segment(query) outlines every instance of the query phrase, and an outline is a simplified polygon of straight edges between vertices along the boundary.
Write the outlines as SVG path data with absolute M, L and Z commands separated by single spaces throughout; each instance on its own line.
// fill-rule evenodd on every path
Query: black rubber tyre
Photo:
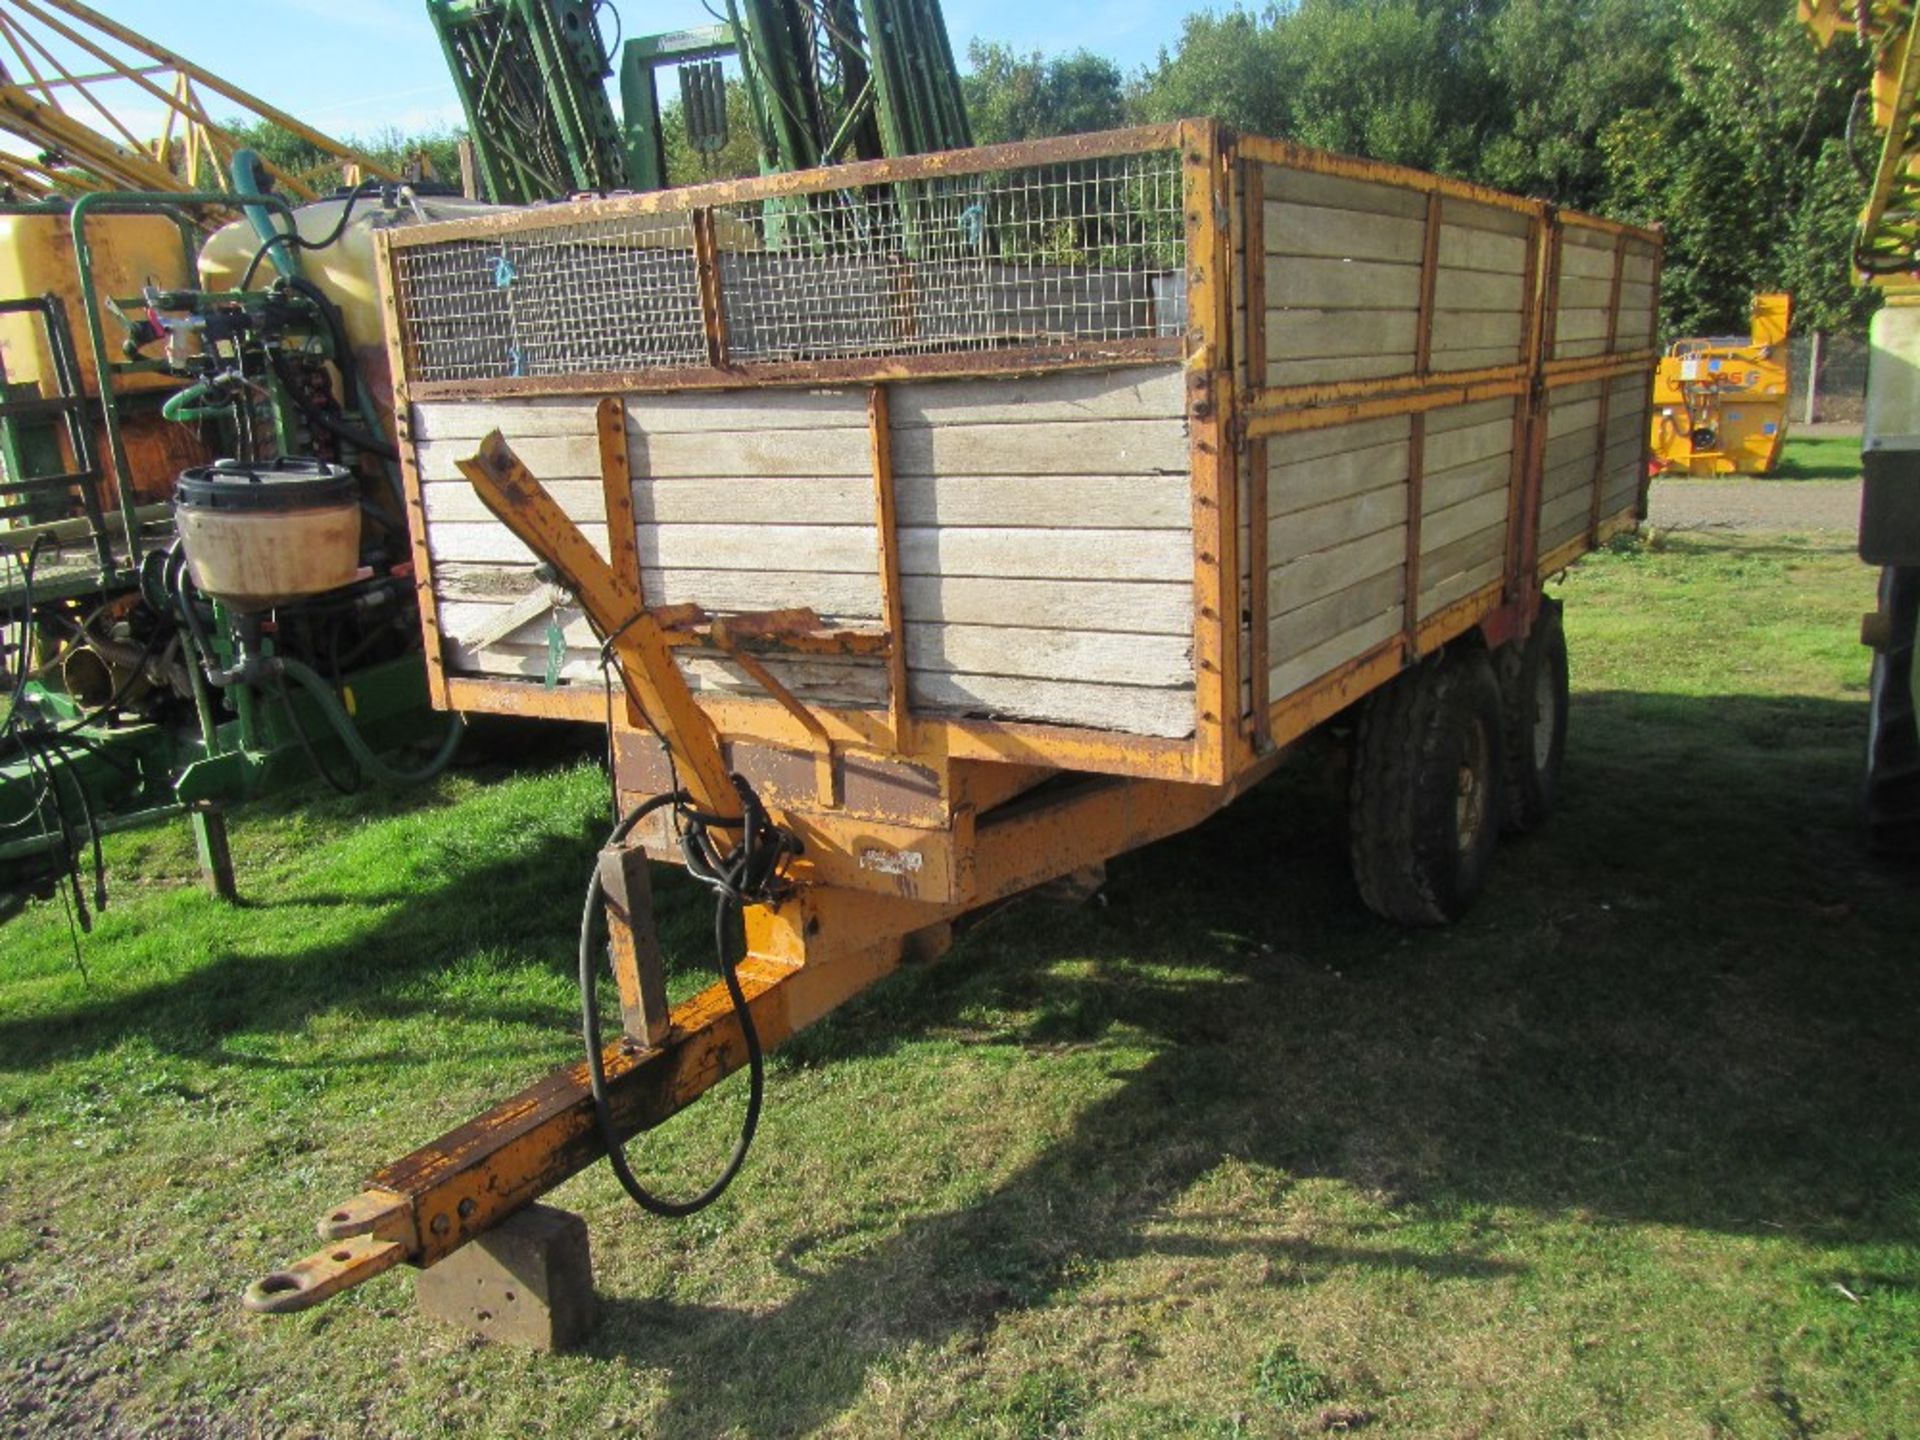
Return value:
M 1456 646 L 1435 656 L 1376 693 L 1363 708 L 1354 740 L 1349 795 L 1350 857 L 1357 888 L 1368 907 L 1384 918 L 1409 926 L 1442 925 L 1463 915 L 1484 887 L 1498 839 L 1502 809 L 1502 723 L 1500 690 L 1489 658 L 1478 647 Z
M 1569 699 L 1568 655 L 1559 601 L 1546 598 L 1527 638 L 1503 647 L 1494 660 L 1502 694 L 1504 747 L 1503 824 L 1508 833 L 1530 833 L 1545 823 L 1557 802 L 1565 753 Z
M 1902 566 L 1882 570 L 1879 608 L 1891 618 L 1892 631 L 1887 644 L 1875 651 L 1871 674 L 1865 807 L 1871 847 L 1879 854 L 1896 857 L 1920 857 L 1920 721 L 1914 707 L 1913 668 L 1916 663 L 1916 631 L 1920 629 L 1920 567 Z

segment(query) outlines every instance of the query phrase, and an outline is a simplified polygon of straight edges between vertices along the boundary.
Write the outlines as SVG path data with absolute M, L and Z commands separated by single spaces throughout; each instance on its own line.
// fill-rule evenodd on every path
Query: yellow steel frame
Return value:
M 232 155 L 244 143 L 233 128 L 210 119 L 202 91 L 249 119 L 270 121 L 319 149 L 326 159 L 305 171 L 293 172 L 262 162 L 284 193 L 301 200 L 316 199 L 348 173 L 398 182 L 398 173 L 76 0 L 0 0 L 0 42 L 13 57 L 0 84 L 0 128 L 63 160 L 55 166 L 21 154 L 0 154 L 0 182 L 30 200 L 104 189 L 186 192 L 226 189 Z M 130 99 L 145 109 L 158 105 L 166 120 L 159 136 L 137 135 L 125 117 Z M 93 69 L 74 69 L 75 55 Z
M 1856 230 L 1854 262 L 1863 279 L 1872 283 L 1901 288 L 1914 288 L 1920 268 L 1920 128 L 1916 128 L 1916 109 L 1920 104 L 1920 48 L 1914 43 L 1920 32 L 1920 8 L 1890 0 L 1798 0 L 1798 17 L 1813 33 L 1817 45 L 1824 49 L 1840 31 L 1852 31 L 1873 54 L 1874 68 L 1872 95 L 1874 124 L 1886 137 Z

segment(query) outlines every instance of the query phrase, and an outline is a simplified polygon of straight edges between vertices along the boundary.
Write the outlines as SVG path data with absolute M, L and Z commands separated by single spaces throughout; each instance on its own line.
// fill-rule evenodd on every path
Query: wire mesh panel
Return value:
M 619 201 L 552 227 L 506 229 L 494 236 L 433 241 L 431 230 L 414 233 L 391 252 L 411 382 L 419 383 L 703 368 L 718 347 L 734 367 L 1177 338 L 1187 328 L 1181 158 L 1168 149 L 739 201 L 713 207 L 709 256 L 717 313 L 702 312 L 702 263 L 691 210 L 622 215 Z
M 729 349 L 735 361 L 801 361 L 1176 336 L 1185 329 L 1183 230 L 1178 156 L 1154 152 L 1021 170 L 990 172 L 818 196 L 798 207 L 743 205 L 720 211 L 759 243 L 721 257 Z
M 620 217 L 502 233 L 499 237 L 396 249 L 393 253 L 396 290 L 416 380 L 472 380 L 705 365 L 707 358 L 690 216 L 670 214 Z

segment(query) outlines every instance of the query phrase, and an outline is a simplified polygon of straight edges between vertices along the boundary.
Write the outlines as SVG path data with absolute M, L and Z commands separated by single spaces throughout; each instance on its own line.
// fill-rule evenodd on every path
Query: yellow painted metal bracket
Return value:
M 741 806 L 712 723 L 696 703 L 671 654 L 669 641 L 657 616 L 645 606 L 643 597 L 605 560 L 514 453 L 497 430 L 485 437 L 476 455 L 458 465 L 490 512 L 550 567 L 613 649 L 628 693 L 677 758 L 693 802 L 708 814 L 731 818 L 740 816 Z

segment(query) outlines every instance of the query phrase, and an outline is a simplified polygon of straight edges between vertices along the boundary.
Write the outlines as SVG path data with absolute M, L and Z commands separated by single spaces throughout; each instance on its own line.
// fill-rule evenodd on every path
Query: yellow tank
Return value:
M 0 215 L 0 295 L 20 298 L 54 293 L 64 301 L 85 386 L 90 393 L 98 393 L 98 377 L 87 335 L 70 224 L 66 215 L 48 214 Z M 126 299 L 139 295 L 146 284 L 177 288 L 192 283 L 180 229 L 168 217 L 149 215 L 103 215 L 87 220 L 95 283 L 100 298 Z M 0 354 L 9 382 L 42 384 L 44 394 L 53 394 L 53 369 L 45 328 L 37 315 L 0 316 Z M 165 374 L 121 375 L 114 384 L 117 393 L 170 388 L 178 382 Z M 116 350 L 125 332 L 109 315 L 102 321 L 113 361 L 122 358 Z

